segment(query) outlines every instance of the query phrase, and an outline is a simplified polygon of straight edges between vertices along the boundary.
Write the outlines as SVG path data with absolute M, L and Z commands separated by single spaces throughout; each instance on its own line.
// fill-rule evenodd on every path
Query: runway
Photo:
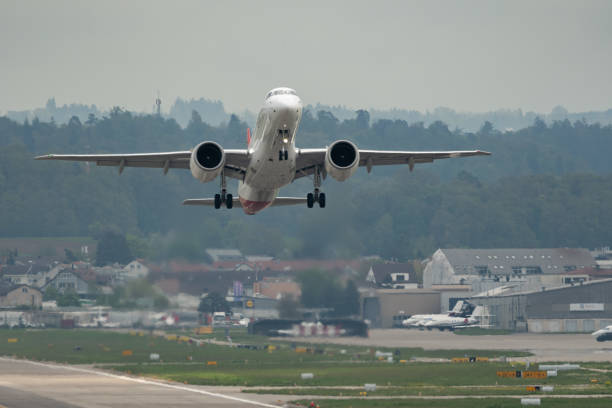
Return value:
M 598 342 L 589 334 L 553 334 L 519 333 L 504 335 L 458 335 L 450 332 L 410 330 L 406 329 L 370 329 L 368 338 L 354 337 L 322 338 L 291 338 L 296 342 L 326 343 L 387 347 L 420 347 L 427 350 L 446 349 L 499 350 L 508 350 L 529 351 L 535 355 L 527 359 L 532 362 L 544 361 L 593 362 L 612 362 L 612 342 Z
M 22 408 L 41 407 L 45 408 L 102 407 L 198 407 L 225 408 L 229 407 L 250 408 L 264 407 L 275 408 L 282 406 L 289 397 L 252 394 L 242 394 L 239 387 L 217 387 L 185 385 L 114 374 L 85 367 L 59 365 L 10 359 L 0 357 L 0 405 L 9 408 Z

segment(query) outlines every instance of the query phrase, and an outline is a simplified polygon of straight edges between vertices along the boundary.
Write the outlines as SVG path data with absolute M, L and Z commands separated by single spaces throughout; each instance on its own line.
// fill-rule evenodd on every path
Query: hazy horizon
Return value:
M 6 52 L 0 70 L 0 112 L 27 110 L 42 106 L 50 96 L 60 105 L 73 103 L 94 104 L 103 109 L 118 105 L 134 111 L 150 112 L 159 90 L 166 111 L 177 97 L 222 100 L 227 112 L 257 111 L 267 90 L 283 85 L 295 88 L 306 104 L 342 105 L 349 108 L 382 109 L 398 108 L 424 112 L 445 106 L 460 112 L 484 112 L 507 109 L 546 113 L 559 104 L 571 112 L 600 111 L 612 108 L 612 83 L 608 78 L 612 68 L 612 44 L 612 2 L 600 1 L 576 2 L 556 1 L 524 2 L 473 1 L 453 2 L 383 2 L 373 9 L 370 2 L 309 2 L 306 6 L 283 2 L 251 3 L 185 2 L 174 3 L 140 1 L 91 3 L 71 1 L 42 2 L 0 0 L 0 44 Z

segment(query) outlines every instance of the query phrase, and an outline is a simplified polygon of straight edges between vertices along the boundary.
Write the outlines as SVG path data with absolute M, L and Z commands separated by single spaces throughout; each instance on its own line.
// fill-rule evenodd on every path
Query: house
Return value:
M 6 308 L 24 306 L 38 308 L 42 305 L 42 294 L 38 289 L 25 285 L 13 285 L 7 282 L 0 282 L 0 307 Z
M 82 278 L 79 275 L 75 270 L 69 269 L 65 269 L 61 271 L 52 279 L 41 288 L 44 292 L 50 287 L 54 287 L 59 293 L 63 293 L 72 291 L 76 292 L 80 296 L 89 294 L 89 284 Z
M 213 263 L 216 262 L 224 262 L 228 261 L 245 262 L 245 257 L 239 250 L 235 249 L 206 249 L 205 253 L 209 256 Z
M 256 297 L 260 295 L 268 298 L 279 299 L 289 296 L 293 297 L 297 300 L 301 295 L 301 290 L 299 285 L 294 281 L 282 278 L 264 278 L 264 280 L 253 283 L 253 292 Z
M 49 265 L 33 262 L 29 262 L 27 263 L 20 263 L 3 267 L 2 272 L 2 280 L 7 281 L 15 285 L 25 285 L 39 287 L 46 283 L 45 278 L 49 270 Z
M 117 269 L 112 279 L 116 282 L 124 282 L 130 280 L 146 278 L 149 273 L 149 268 L 140 260 L 133 260 L 121 269 Z
M 588 250 L 577 248 L 559 248 L 555 249 L 438 249 L 427 264 L 423 274 L 423 287 L 432 288 L 437 285 L 470 285 L 472 294 L 482 293 L 501 286 L 512 286 L 518 291 L 533 290 L 548 286 L 557 286 L 566 284 L 567 278 L 571 280 L 576 278 L 574 271 L 595 266 L 595 259 Z
M 418 283 L 414 269 L 414 265 L 411 263 L 376 263 L 371 266 L 366 277 L 366 281 L 372 286 L 375 287 L 399 289 L 412 289 L 418 287 Z

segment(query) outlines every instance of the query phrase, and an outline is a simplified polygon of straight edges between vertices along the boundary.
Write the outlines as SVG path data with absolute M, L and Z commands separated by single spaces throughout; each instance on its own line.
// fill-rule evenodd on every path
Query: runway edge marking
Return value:
M 55 364 L 51 364 L 34 361 L 8 358 L 4 357 L 0 357 L 0 360 L 17 363 L 26 363 L 45 367 L 53 369 L 62 369 L 102 376 L 144 384 L 158 386 L 182 391 L 186 391 L 235 401 L 258 406 L 272 408 L 279 408 L 279 405 L 273 405 L 218 393 L 211 392 L 178 385 L 175 385 L 141 378 L 137 378 L 114 374 L 102 371 L 86 369 L 67 365 Z

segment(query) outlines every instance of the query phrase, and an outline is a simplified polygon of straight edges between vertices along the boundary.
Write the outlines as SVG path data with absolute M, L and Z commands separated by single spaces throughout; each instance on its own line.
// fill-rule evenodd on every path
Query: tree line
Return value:
M 267 254 L 282 257 L 346 257 L 375 254 L 388 258 L 406 259 L 428 256 L 438 247 L 551 247 L 570 246 L 593 247 L 610 244 L 612 236 L 612 159 L 612 127 L 578 121 L 558 121 L 548 124 L 537 118 L 530 127 L 514 131 L 499 131 L 486 121 L 477 133 L 452 130 L 441 121 L 426 125 L 398 120 L 371 120 L 367 111 L 358 111 L 354 119 L 340 120 L 328 111 L 305 111 L 296 143 L 301 147 L 319 147 L 341 138 L 351 139 L 361 148 L 401 149 L 407 150 L 482 149 L 494 152 L 490 157 L 446 160 L 417 166 L 412 174 L 405 166 L 376 168 L 369 175 L 362 169 L 344 184 L 328 178 L 323 187 L 329 199 L 326 210 L 294 207 L 269 209 L 251 218 L 237 210 L 223 211 L 179 205 L 183 199 L 214 195 L 218 183 L 199 184 L 188 172 L 174 170 L 164 177 L 161 170 L 128 168 L 119 178 L 116 168 L 105 168 L 76 163 L 34 161 L 32 156 L 45 153 L 144 152 L 188 149 L 203 140 L 214 140 L 229 148 L 245 147 L 246 124 L 233 115 L 224 125 L 210 126 L 194 111 L 186 129 L 173 120 L 150 115 L 135 115 L 116 107 L 105 117 L 90 115 L 84 123 L 76 117 L 63 125 L 35 120 L 21 124 L 2 116 L 0 125 L 0 236 L 97 236 L 110 227 L 127 235 L 133 255 L 162 259 L 177 257 L 202 260 L 204 247 L 237 247 L 250 254 Z M 282 195 L 303 195 L 312 189 L 311 181 L 304 177 L 284 189 Z

